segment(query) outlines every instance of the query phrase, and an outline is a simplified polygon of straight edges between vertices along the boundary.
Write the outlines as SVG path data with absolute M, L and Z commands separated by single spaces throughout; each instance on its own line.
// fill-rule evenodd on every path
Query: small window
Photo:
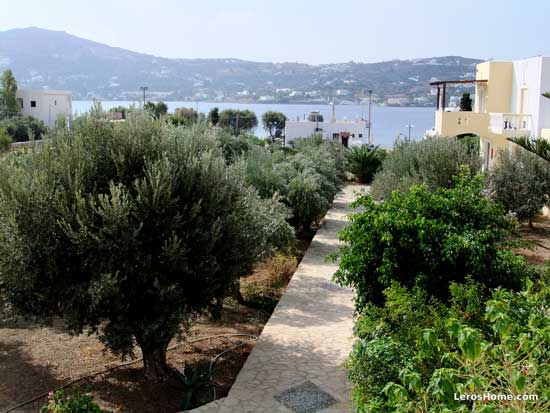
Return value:
M 358 136 L 359 138 L 363 138 L 363 134 L 361 133 L 359 133 Z
M 36 108 L 37 106 L 37 105 L 36 101 L 32 100 L 31 99 L 30 105 L 32 108 Z
M 339 134 L 337 133 L 333 133 L 332 137 L 334 141 L 338 141 L 339 139 Z
M 354 137 L 355 139 L 355 134 L 354 133 L 351 135 L 353 139 Z
M 57 104 L 57 100 L 54 100 L 54 106 L 58 105 Z

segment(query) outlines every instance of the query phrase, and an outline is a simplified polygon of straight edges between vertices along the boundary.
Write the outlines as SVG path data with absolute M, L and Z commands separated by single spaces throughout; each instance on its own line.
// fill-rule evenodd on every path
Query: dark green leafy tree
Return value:
M 470 93 L 463 93 L 463 95 L 460 101 L 460 110 L 463 111 L 468 111 L 468 112 L 472 111 L 472 100 L 470 96 Z
M 145 110 L 150 112 L 156 118 L 154 119 L 158 119 L 161 117 L 166 115 L 168 111 L 168 107 L 165 102 L 160 102 L 156 103 L 148 101 L 144 106 Z
M 215 126 L 217 126 L 219 122 L 220 118 L 219 109 L 218 107 L 213 107 L 209 112 L 207 118 L 207 122 L 212 125 Z
M 534 154 L 518 148 L 511 153 L 503 151 L 499 154 L 498 162 L 489 173 L 487 183 L 491 198 L 503 204 L 507 210 L 515 213 L 519 219 L 528 219 L 529 227 L 533 227 L 532 220 L 548 202 L 548 197 L 550 193 L 550 164 Z
M 340 266 L 335 277 L 339 283 L 354 288 L 357 293 L 356 305 L 358 310 L 362 310 L 368 302 L 383 303 L 383 289 L 397 282 L 408 288 L 417 287 L 424 289 L 429 297 L 448 299 L 449 285 L 453 282 L 463 282 L 468 275 L 492 288 L 502 286 L 513 289 L 519 289 L 523 275 L 528 272 L 523 258 L 513 254 L 508 241 L 513 225 L 501 205 L 490 200 L 484 195 L 481 175 L 471 179 L 468 172 L 464 172 L 451 189 L 445 188 L 433 191 L 424 185 L 414 186 L 406 193 L 395 191 L 390 198 L 381 203 L 377 203 L 367 195 L 358 199 L 356 206 L 366 209 L 352 216 L 351 222 L 341 233 L 340 237 L 344 243 L 340 255 Z
M 17 82 L 11 70 L 7 68 L 3 73 L 0 79 L 1 86 L 0 93 L 0 118 L 4 116 L 14 116 L 20 112 L 20 107 L 17 101 L 16 95 L 18 87 Z
M 42 121 L 31 116 L 15 116 L 7 117 L 1 120 L 0 121 L 0 128 L 4 129 L 13 140 L 13 141 L 17 142 L 41 139 L 47 132 L 47 127 Z
M 287 118 L 283 113 L 279 112 L 271 111 L 266 111 L 262 116 L 262 122 L 264 129 L 269 135 L 272 141 L 273 142 L 280 141 L 283 137 L 286 122 Z
M 248 132 L 256 128 L 258 124 L 258 121 L 255 113 L 249 110 L 226 109 L 220 113 L 219 126 L 228 130 L 234 135 L 238 135 L 244 132 Z
M 370 184 L 373 180 L 374 176 L 382 167 L 382 162 L 386 155 L 386 151 L 378 147 L 370 148 L 366 145 L 362 145 L 361 147 L 354 147 L 349 150 L 347 157 L 348 165 L 350 172 L 352 172 L 360 183 Z
M 254 263 L 277 248 L 286 246 L 294 233 L 286 222 L 287 210 L 276 198 L 261 199 L 254 188 L 247 185 L 239 169 L 227 166 L 213 132 L 203 128 L 179 128 L 151 118 L 144 112 L 130 114 L 126 122 L 116 123 L 90 115 L 79 120 L 71 130 L 57 131 L 51 141 L 32 153 L 20 164 L 0 163 L 0 204 L 0 282 L 4 287 L 9 301 L 19 313 L 43 317 L 62 317 L 71 331 L 77 334 L 89 327 L 110 350 L 119 355 L 131 355 L 136 345 L 140 347 L 144 360 L 144 374 L 150 380 L 164 380 L 173 373 L 166 361 L 166 350 L 169 343 L 195 316 L 210 308 L 212 303 L 229 293 L 238 278 L 249 271 Z

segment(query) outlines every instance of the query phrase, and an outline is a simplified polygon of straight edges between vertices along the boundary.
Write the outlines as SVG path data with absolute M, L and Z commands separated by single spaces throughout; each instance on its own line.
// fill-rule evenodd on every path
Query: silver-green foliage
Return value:
M 227 166 L 214 132 L 207 128 L 181 128 L 154 119 L 145 113 L 130 113 L 125 123 L 114 123 L 92 116 L 82 120 L 71 130 L 57 130 L 51 141 L 31 152 L 20 162 L 1 162 L 0 205 L 0 276 L 10 302 L 21 313 L 39 316 L 62 316 L 73 333 L 81 333 L 86 326 L 98 332 L 102 341 L 116 354 L 131 354 L 135 343 L 141 347 L 147 376 L 154 379 L 168 374 L 165 353 L 169 341 L 188 321 L 226 293 L 241 275 L 250 270 L 251 265 L 277 248 L 287 246 L 293 236 L 293 229 L 287 224 L 288 210 L 276 197 L 262 199 L 237 167 Z
M 491 171 L 488 177 L 487 182 L 491 197 L 504 205 L 507 210 L 516 213 L 519 219 L 528 219 L 530 224 L 534 217 L 548 201 L 548 197 L 550 193 L 550 163 L 536 155 L 522 149 L 518 148 L 511 153 L 503 150 L 499 155 L 499 160 L 497 164 Z
M 313 139 L 307 139 L 297 141 L 294 149 L 266 148 L 256 147 L 251 149 L 241 164 L 241 168 L 245 170 L 248 182 L 256 187 L 261 196 L 265 198 L 278 194 L 289 207 L 293 214 L 291 221 L 295 226 L 308 229 L 310 225 L 325 214 L 342 185 L 345 165 L 345 157 L 343 149 L 331 143 Z
M 453 177 L 459 175 L 462 165 L 468 166 L 473 177 L 480 169 L 481 164 L 478 152 L 466 141 L 456 138 L 438 138 L 408 143 L 397 140 L 392 150 L 388 152 L 382 164 L 382 170 L 375 175 L 372 185 L 371 194 L 375 199 L 388 199 L 394 190 L 405 192 L 413 185 L 423 183 L 432 189 L 450 187 L 453 181 Z

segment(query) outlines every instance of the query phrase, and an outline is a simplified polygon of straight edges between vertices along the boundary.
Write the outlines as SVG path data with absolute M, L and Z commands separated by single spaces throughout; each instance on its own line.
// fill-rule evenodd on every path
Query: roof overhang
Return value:
M 437 86 L 451 84 L 469 84 L 482 83 L 486 83 L 489 81 L 487 80 L 467 79 L 469 80 L 451 80 L 441 81 L 431 82 L 430 85 L 433 86 Z

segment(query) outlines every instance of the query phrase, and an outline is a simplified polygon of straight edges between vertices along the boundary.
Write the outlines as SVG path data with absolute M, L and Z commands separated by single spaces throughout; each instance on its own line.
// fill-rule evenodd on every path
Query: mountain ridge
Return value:
M 475 76 L 475 65 L 481 60 L 456 56 L 447 56 L 367 63 L 355 62 L 329 63 L 316 65 L 294 62 L 257 62 L 233 58 L 167 58 L 111 46 L 64 32 L 31 27 L 0 32 L 0 71 L 11 67 L 21 87 L 28 88 L 72 89 L 75 99 L 135 100 L 141 96 L 140 86 L 148 86 L 150 98 L 169 100 L 200 100 L 254 102 L 302 103 L 330 101 L 349 103 L 365 98 L 367 90 L 374 89 L 374 102 L 426 105 L 434 102 L 429 85 L 430 80 L 445 78 L 466 78 Z M 459 95 L 464 87 L 455 91 Z

